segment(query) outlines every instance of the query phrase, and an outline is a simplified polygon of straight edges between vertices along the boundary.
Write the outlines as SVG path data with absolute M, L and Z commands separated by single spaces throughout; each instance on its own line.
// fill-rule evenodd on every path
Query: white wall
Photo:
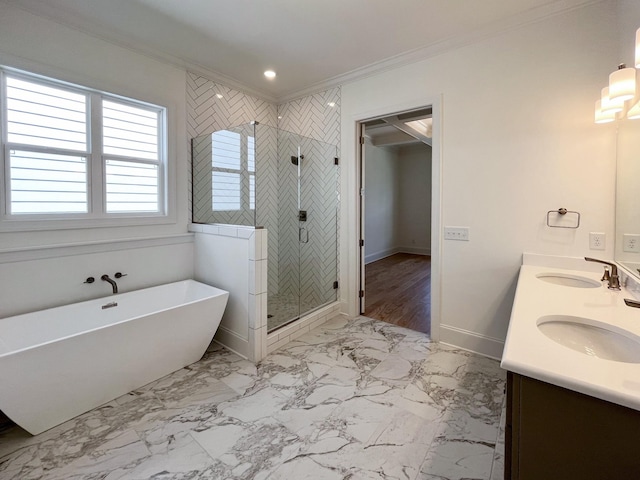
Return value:
M 397 226 L 399 197 L 398 184 L 399 174 L 397 152 L 390 148 L 375 147 L 368 140 L 365 144 L 365 264 L 380 259 L 397 252 Z
M 193 277 L 193 238 L 187 232 L 187 166 L 185 102 L 185 71 L 26 12 L 6 3 L 2 3 L 0 18 L 0 65 L 10 66 L 97 89 L 165 106 L 168 110 L 168 156 L 170 175 L 170 211 L 174 217 L 162 225 L 0 233 L 0 287 L 3 291 L 0 317 L 46 307 L 71 303 L 108 294 L 108 286 L 98 278 L 102 273 L 112 274 L 119 270 L 130 274 L 119 282 L 122 291 Z M 90 275 L 99 279 L 92 286 L 81 283 Z M 175 235 L 187 235 L 178 244 L 170 239 Z M 151 240 L 120 243 L 119 239 L 149 239 Z M 51 246 L 68 246 L 49 250 Z
M 151 240 L 136 240 L 99 243 L 23 251 L 0 252 L 0 289 L 2 300 L 0 304 L 0 318 L 112 295 L 112 286 L 99 278 L 106 273 L 113 279 L 116 272 L 126 273 L 126 277 L 116 280 L 120 293 L 157 285 L 193 278 L 193 235 L 185 234 Z M 89 277 L 94 277 L 95 282 L 90 284 L 82 283 Z
M 399 252 L 430 255 L 431 229 L 431 147 L 421 143 L 400 147 L 374 147 L 367 139 L 365 148 L 365 263 L 369 263 Z
M 399 196 L 398 207 L 398 230 L 397 243 L 400 251 L 408 253 L 431 254 L 431 197 L 432 191 L 431 184 L 432 180 L 431 165 L 432 147 L 422 143 L 406 145 L 398 149 Z
M 440 283 L 441 326 L 439 338 L 499 356 L 506 333 L 522 253 L 526 251 L 548 254 L 579 256 L 591 254 L 612 258 L 615 160 L 613 127 L 593 124 L 593 103 L 616 60 L 617 40 L 615 3 L 607 1 L 582 8 L 494 36 L 424 61 L 391 70 L 342 86 L 342 150 L 345 158 L 342 187 L 342 245 L 343 299 L 347 313 L 357 313 L 357 208 L 356 121 L 441 100 L 441 158 L 434 155 L 434 162 L 442 161 L 442 200 L 440 206 L 443 225 L 470 226 L 471 242 L 443 241 L 440 262 L 441 276 L 432 280 Z M 544 225 L 546 212 L 561 207 L 582 212 L 582 225 L 579 230 L 550 229 Z M 609 239 L 604 252 L 588 251 L 589 231 L 606 232 Z

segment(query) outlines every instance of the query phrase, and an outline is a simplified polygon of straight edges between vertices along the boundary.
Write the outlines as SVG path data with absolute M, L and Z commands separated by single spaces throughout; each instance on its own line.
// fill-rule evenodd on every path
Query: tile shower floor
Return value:
M 33 438 L 16 426 L 0 433 L 0 479 L 34 479 L 173 479 L 421 479 L 425 480 L 502 479 L 502 428 L 505 376 L 498 362 L 447 346 L 431 343 L 425 335 L 364 317 L 346 320 L 339 316 L 268 356 L 257 366 L 220 347 L 212 347 L 201 361 Z
M 289 294 L 276 294 L 268 296 L 267 317 L 267 327 L 269 332 L 271 332 L 309 313 L 335 301 L 335 297 L 325 303 L 319 303 L 316 301 L 305 301 L 297 296 Z

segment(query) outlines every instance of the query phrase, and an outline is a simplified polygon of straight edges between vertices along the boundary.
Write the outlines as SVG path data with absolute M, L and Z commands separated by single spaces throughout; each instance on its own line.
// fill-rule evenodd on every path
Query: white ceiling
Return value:
M 489 34 L 594 1 L 590 0 L 414 0 L 1 0 L 6 2 L 115 42 L 204 73 L 213 73 L 214 79 L 273 100 L 288 98 L 332 85 L 374 70 L 422 58 L 475 40 Z M 262 74 L 268 68 L 274 69 L 278 76 L 270 82 Z

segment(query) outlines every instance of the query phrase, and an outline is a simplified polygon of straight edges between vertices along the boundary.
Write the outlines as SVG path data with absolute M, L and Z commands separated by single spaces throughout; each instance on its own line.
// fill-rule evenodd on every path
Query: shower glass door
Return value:
M 337 256 L 338 168 L 335 163 L 336 146 L 281 130 L 278 133 L 277 155 L 278 213 L 277 242 L 269 236 L 268 330 L 272 331 L 316 309 L 337 299 Z
M 338 167 L 336 163 L 337 152 L 335 146 L 305 137 L 300 137 L 300 152 L 299 186 L 300 214 L 298 219 L 300 244 L 299 278 L 300 288 L 300 313 L 304 314 L 336 300 L 338 275 L 337 270 L 337 209 Z

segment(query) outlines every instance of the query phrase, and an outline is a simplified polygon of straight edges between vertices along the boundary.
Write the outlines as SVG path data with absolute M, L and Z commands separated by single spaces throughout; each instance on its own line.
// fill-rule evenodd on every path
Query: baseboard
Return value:
M 244 358 L 249 358 L 250 348 L 249 341 L 241 337 L 223 326 L 220 326 L 217 331 L 213 340 L 230 350 Z
M 399 247 L 398 249 L 398 253 L 402 253 L 413 254 L 431 256 L 431 250 L 430 248 L 408 247 Z
M 504 347 L 504 340 L 498 339 L 455 327 L 441 324 L 440 327 L 440 342 L 479 354 L 485 356 L 499 360 L 501 359 Z
M 365 256 L 365 265 L 382 259 L 390 256 L 400 252 L 401 251 L 397 248 L 388 249 L 384 250 L 371 254 Z
M 431 248 L 407 247 L 394 247 L 394 248 L 385 250 L 371 254 L 365 256 L 365 265 L 399 253 L 415 254 L 420 255 L 431 256 Z

